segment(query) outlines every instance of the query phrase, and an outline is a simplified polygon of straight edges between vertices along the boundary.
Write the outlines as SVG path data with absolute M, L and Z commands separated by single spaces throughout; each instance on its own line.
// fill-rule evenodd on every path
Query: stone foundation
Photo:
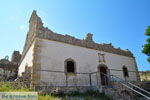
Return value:
M 101 92 L 99 88 L 95 86 L 89 87 L 91 86 L 68 86 L 70 87 L 64 86 L 35 86 L 34 90 L 35 88 L 35 91 L 38 91 L 50 93 L 56 93 L 60 92 L 67 93 L 77 91 L 82 93 L 87 91 L 90 90 L 97 91 Z

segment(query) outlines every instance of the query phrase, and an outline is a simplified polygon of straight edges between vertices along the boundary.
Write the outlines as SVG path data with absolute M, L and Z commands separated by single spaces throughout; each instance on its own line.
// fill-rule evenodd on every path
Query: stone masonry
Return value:
M 20 61 L 21 55 L 19 52 L 20 51 L 14 51 L 12 55 L 11 61 L 9 61 L 9 57 L 7 56 L 3 59 L 0 60 L 0 81 L 14 81 L 17 77 L 18 73 L 17 75 L 18 71 L 18 66 Z

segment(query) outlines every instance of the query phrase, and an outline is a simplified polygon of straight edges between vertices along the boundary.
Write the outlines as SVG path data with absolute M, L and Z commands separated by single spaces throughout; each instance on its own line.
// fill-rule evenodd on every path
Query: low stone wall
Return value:
M 40 92 L 54 93 L 62 92 L 65 93 L 73 92 L 77 91 L 82 93 L 88 91 L 88 90 L 99 91 L 101 92 L 99 88 L 95 86 L 89 87 L 91 86 L 76 86 L 78 87 L 74 86 L 68 86 L 70 87 L 66 86 L 35 86 L 34 89 L 36 91 L 40 91 L 38 92 L 42 91 Z

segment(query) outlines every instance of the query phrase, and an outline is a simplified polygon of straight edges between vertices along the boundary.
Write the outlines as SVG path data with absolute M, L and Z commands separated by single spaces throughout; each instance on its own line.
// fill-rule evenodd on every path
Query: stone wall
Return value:
M 72 86 L 66 87 L 68 86 L 58 86 L 60 87 L 56 86 L 58 87 L 52 86 L 54 87 L 50 86 L 35 86 L 35 90 L 38 91 L 52 93 L 57 93 L 61 92 L 66 93 L 75 92 L 73 91 L 82 92 L 80 93 L 85 92 L 89 90 L 99 91 L 99 88 L 95 87 L 85 86 L 77 86 L 79 87 Z
M 40 60 L 41 65 L 41 69 L 44 70 L 63 71 L 65 71 L 65 60 L 70 58 L 74 60 L 76 64 L 76 72 L 81 73 L 85 73 L 94 72 L 98 71 L 98 67 L 100 63 L 99 64 L 99 59 L 98 55 L 99 51 L 97 50 L 89 49 L 77 46 L 71 45 L 64 43 L 53 41 L 42 39 L 41 38 L 40 44 L 42 45 L 40 50 L 42 51 L 39 54 L 41 61 Z M 107 66 L 108 69 L 113 69 L 122 70 L 122 67 L 125 65 L 128 69 L 128 71 L 136 71 L 134 60 L 132 57 L 127 57 L 105 52 L 100 52 L 104 54 L 105 54 L 105 61 L 103 64 Z M 54 78 L 56 82 L 56 79 L 59 79 L 63 81 L 64 78 L 65 80 L 64 74 L 60 75 L 55 75 L 55 73 L 41 72 L 41 80 L 45 81 L 49 81 L 49 82 L 53 81 Z M 111 71 L 109 72 L 113 75 L 116 75 L 121 78 L 124 79 L 123 72 L 121 71 Z M 137 80 L 137 77 L 135 73 L 133 73 L 129 72 L 129 80 Z M 71 76 L 72 78 L 74 77 L 72 76 Z M 84 77 L 83 81 L 85 79 Z M 46 76 L 44 75 L 47 74 Z
M 126 50 L 122 50 L 119 48 L 114 48 L 111 43 L 109 44 L 100 44 L 96 43 L 92 40 L 89 38 L 88 38 L 81 40 L 71 36 L 67 35 L 63 35 L 55 33 L 46 28 L 43 34 L 43 35 L 44 36 L 39 38 L 43 38 L 47 39 L 61 42 L 70 44 L 83 47 L 88 48 L 94 49 L 96 50 L 103 51 L 107 52 L 121 55 L 126 56 L 133 57 L 133 55 L 128 49 Z M 87 36 L 87 38 L 89 34 L 91 35 L 93 34 L 88 33 Z
M 19 51 L 14 51 L 12 55 L 11 62 L 13 62 L 20 63 L 21 55 Z
M 20 51 L 14 51 L 14 52 L 12 56 L 12 61 L 9 61 L 8 56 L 7 56 L 3 59 L 0 60 L 0 81 L 14 81 L 17 77 L 18 73 L 18 69 L 19 65 L 18 67 L 19 64 L 18 64 L 20 60 L 21 56 L 22 55 L 18 52 Z

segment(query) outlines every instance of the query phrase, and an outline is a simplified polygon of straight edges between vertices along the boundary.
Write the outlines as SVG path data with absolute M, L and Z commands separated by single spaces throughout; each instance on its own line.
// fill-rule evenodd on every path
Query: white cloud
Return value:
M 24 31 L 25 29 L 26 31 L 26 26 L 25 25 L 21 25 L 20 28 L 20 30 Z

